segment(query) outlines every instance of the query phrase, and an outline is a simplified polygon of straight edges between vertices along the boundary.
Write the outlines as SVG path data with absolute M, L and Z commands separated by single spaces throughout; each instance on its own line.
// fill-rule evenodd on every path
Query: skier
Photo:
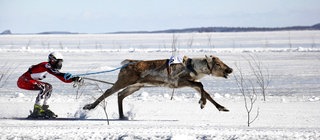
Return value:
M 51 95 L 52 91 L 52 85 L 48 83 L 40 81 L 41 80 L 45 78 L 46 78 L 47 73 L 49 73 L 53 75 L 62 81 L 66 83 L 77 82 L 83 82 L 82 78 L 80 77 L 74 77 L 69 73 L 63 73 L 59 71 L 62 67 L 63 57 L 61 53 L 57 52 L 53 52 L 49 54 L 48 58 L 48 62 L 43 62 L 36 65 L 32 65 L 22 76 L 20 76 L 17 82 L 17 86 L 22 89 L 31 90 L 38 90 L 40 91 L 37 97 L 35 102 L 33 112 L 27 117 L 30 118 L 42 118 L 46 119 L 55 118 L 58 116 L 52 112 L 52 111 L 48 109 L 50 105 L 47 105 L 47 102 Z

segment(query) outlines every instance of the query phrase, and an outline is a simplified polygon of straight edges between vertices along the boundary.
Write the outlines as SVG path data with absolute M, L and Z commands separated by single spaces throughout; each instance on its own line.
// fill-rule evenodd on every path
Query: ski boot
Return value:
M 30 115 L 26 118 L 31 119 L 53 119 L 57 117 L 57 115 L 52 112 L 52 111 L 48 109 L 50 107 L 47 105 L 43 105 L 41 108 L 41 106 L 36 104 L 35 106 L 34 104 L 34 110 L 32 111 L 30 111 Z
M 44 110 L 45 118 L 48 119 L 56 118 L 59 116 L 55 114 L 55 113 L 48 109 L 49 107 L 49 105 L 43 105 L 42 108 Z
M 45 114 L 45 112 L 40 105 L 35 104 L 34 107 L 33 111 L 30 110 L 30 115 L 26 118 L 33 119 L 44 118 Z

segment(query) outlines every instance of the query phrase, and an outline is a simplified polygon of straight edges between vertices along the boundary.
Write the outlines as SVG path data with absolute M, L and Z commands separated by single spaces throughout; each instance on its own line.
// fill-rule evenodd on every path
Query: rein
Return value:
M 126 67 L 131 63 L 127 63 L 129 64 L 126 64 L 120 67 L 118 67 L 114 69 L 102 71 L 95 72 L 87 73 L 80 74 L 72 75 L 72 77 L 77 77 L 91 75 L 99 74 L 104 73 L 112 72 Z
M 211 73 L 213 69 L 213 65 L 211 69 L 209 63 L 206 59 L 207 65 L 208 70 L 209 68 L 210 73 Z

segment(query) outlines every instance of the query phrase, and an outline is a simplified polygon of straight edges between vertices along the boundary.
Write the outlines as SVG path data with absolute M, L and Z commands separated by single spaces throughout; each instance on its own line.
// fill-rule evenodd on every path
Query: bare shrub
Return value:
M 7 83 L 9 78 L 17 67 L 18 66 L 14 67 L 12 63 L 11 65 L 7 63 L 6 63 L 0 67 L 0 88 L 3 88 Z
M 87 86 L 93 86 L 98 89 L 99 92 L 104 93 L 104 92 L 101 87 L 100 87 L 98 83 L 76 83 L 73 85 L 75 89 L 77 86 L 76 94 L 77 92 L 76 97 L 76 99 L 79 99 L 81 97 Z M 109 119 L 107 111 L 107 101 L 105 100 L 104 99 L 100 105 L 102 108 L 104 112 L 107 119 L 107 123 L 109 126 Z M 93 95 L 92 97 L 95 101 L 97 98 L 96 99 Z
M 188 48 L 190 48 L 191 49 L 194 43 L 194 35 L 192 33 L 192 35 L 188 41 L 187 44 Z
M 208 42 L 208 46 L 213 49 L 215 48 L 215 46 L 212 40 L 212 34 L 208 34 L 207 36 Z
M 246 111 L 247 113 L 247 123 L 248 127 L 258 118 L 259 114 L 259 108 L 258 106 L 256 114 L 253 118 L 252 116 L 252 111 L 257 100 L 257 95 L 260 91 L 261 93 L 265 102 L 266 100 L 266 95 L 267 91 L 266 91 L 271 81 L 271 75 L 268 68 L 263 65 L 262 62 L 257 56 L 253 55 L 249 55 L 249 58 L 245 58 L 249 66 L 249 71 L 247 75 L 245 75 L 240 67 L 236 64 L 236 68 L 238 73 L 234 72 L 234 77 L 238 87 L 244 99 Z
M 102 108 L 104 112 L 107 119 L 107 123 L 109 126 L 109 119 L 107 111 L 107 101 L 104 99 L 100 105 Z M 96 87 L 98 88 L 101 93 L 105 93 L 104 92 L 100 86 L 96 83 Z M 96 101 L 96 98 L 95 99 Z
M 178 51 L 178 44 L 179 46 L 178 41 L 178 37 L 174 34 L 173 33 L 171 45 L 172 52 L 172 56 L 176 56 Z
M 258 118 L 259 114 L 259 108 L 258 106 L 257 111 L 254 117 L 252 117 L 252 112 L 255 104 L 257 100 L 257 96 L 256 89 L 253 82 L 255 80 L 252 80 L 246 77 L 241 69 L 238 65 L 236 65 L 237 73 L 234 73 L 234 77 L 237 85 L 244 99 L 244 105 L 246 110 L 247 116 L 247 125 L 249 128 L 251 123 L 252 123 Z
M 256 82 L 260 88 L 262 96 L 263 96 L 263 101 L 266 101 L 266 94 L 267 88 L 268 88 L 271 81 L 271 75 L 268 68 L 263 65 L 261 61 L 258 57 L 254 55 L 250 55 L 250 59 L 247 59 L 248 63 L 249 63 L 250 69 L 254 76 L 255 76 Z

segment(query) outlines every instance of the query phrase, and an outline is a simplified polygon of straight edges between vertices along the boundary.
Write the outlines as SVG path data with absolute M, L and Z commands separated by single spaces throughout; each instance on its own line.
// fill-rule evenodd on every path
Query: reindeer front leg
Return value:
M 212 97 L 204 90 L 203 85 L 201 82 L 197 82 L 189 81 L 191 83 L 191 87 L 192 87 L 196 90 L 201 94 L 201 98 L 199 102 L 200 104 L 200 108 L 203 109 L 206 103 L 206 99 L 207 99 L 220 111 L 230 111 L 223 106 L 214 101 Z
M 200 91 L 201 97 L 199 101 L 200 107 L 202 110 L 205 106 L 207 101 L 205 97 L 205 93 L 203 91 L 202 93 L 200 89 Z
M 185 87 L 185 86 L 193 88 L 201 94 L 201 97 L 199 101 L 200 107 L 202 109 L 204 108 L 207 102 L 205 94 L 206 93 L 202 91 L 205 91 L 203 90 L 203 86 L 201 82 L 198 82 L 186 80 L 180 80 L 178 84 L 178 87 Z
M 204 90 L 203 90 L 205 98 L 207 98 L 211 103 L 215 105 L 215 106 L 219 111 L 223 111 L 228 112 L 229 110 L 223 106 L 214 101 L 212 97 Z

